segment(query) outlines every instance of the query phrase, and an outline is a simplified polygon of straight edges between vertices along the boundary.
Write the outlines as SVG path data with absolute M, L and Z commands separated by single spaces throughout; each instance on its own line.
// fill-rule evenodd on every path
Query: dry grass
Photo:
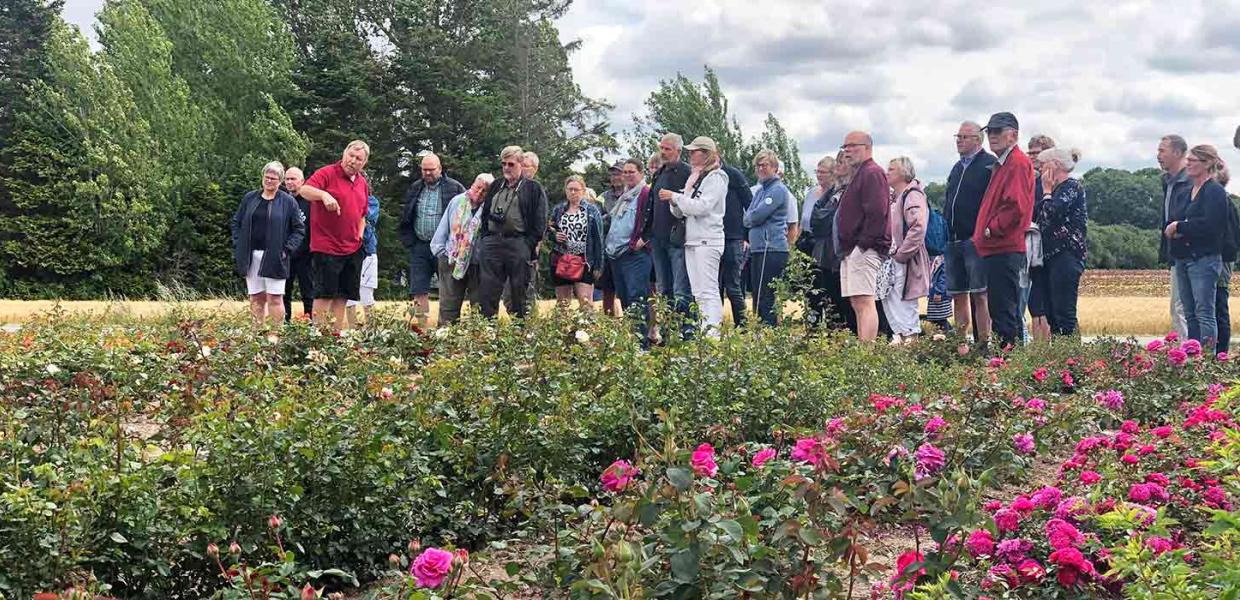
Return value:
M 1081 330 L 1086 335 L 1160 335 L 1171 329 L 1168 311 L 1169 272 L 1164 270 L 1146 271 L 1087 271 L 1082 281 L 1078 310 Z M 143 318 L 163 313 L 175 306 L 188 307 L 196 310 L 244 312 L 247 304 L 239 300 L 218 299 L 177 303 L 153 301 L 26 301 L 0 300 L 0 324 L 23 322 L 38 314 L 50 311 L 57 306 L 66 313 L 76 315 L 90 315 L 102 318 Z M 404 302 L 379 302 L 379 308 L 386 311 L 403 312 L 408 304 Z M 551 310 L 555 301 L 544 300 L 539 303 L 540 310 Z M 1240 309 L 1240 302 L 1233 298 L 1231 306 L 1233 315 Z M 437 304 L 432 302 L 432 324 L 437 313 Z M 295 313 L 300 315 L 300 302 L 294 302 Z M 789 312 L 796 312 L 800 307 L 790 306 Z M 1233 281 L 1240 285 L 1240 276 Z

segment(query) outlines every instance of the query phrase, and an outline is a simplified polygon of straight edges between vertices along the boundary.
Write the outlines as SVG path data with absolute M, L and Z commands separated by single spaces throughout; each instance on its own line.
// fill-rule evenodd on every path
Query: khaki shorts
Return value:
M 859 247 L 855 247 L 843 260 L 840 268 L 841 286 L 841 293 L 842 297 L 865 296 L 874 296 L 876 292 L 876 284 L 877 276 L 881 263 L 881 258 L 877 251 L 873 250 L 862 251 Z

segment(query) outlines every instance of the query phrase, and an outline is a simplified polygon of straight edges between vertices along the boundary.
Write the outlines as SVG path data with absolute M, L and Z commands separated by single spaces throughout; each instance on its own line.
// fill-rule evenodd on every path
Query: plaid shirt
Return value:
M 426 186 L 421 193 L 418 204 L 414 227 L 417 237 L 424 241 L 432 240 L 442 215 L 439 197 L 439 180 L 433 185 Z

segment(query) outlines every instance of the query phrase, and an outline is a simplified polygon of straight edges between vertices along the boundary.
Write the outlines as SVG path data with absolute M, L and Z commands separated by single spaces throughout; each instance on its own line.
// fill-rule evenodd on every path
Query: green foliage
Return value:
M 1163 222 L 1164 198 L 1158 169 L 1149 168 L 1131 172 L 1120 169 L 1093 168 L 1080 177 L 1086 191 L 1090 219 L 1104 225 L 1118 225 L 1125 224 L 1142 229 L 1159 229 Z
M 767 114 L 762 134 L 750 140 L 746 139 L 734 114 L 730 113 L 729 102 L 713 70 L 706 65 L 702 82 L 697 83 L 679 72 L 674 79 L 661 81 L 659 86 L 646 100 L 647 115 L 634 115 L 635 127 L 628 134 L 628 155 L 643 160 L 656 150 L 659 138 L 669 132 L 680 134 L 687 144 L 696 136 L 708 136 L 716 142 L 723 160 L 744 172 L 751 183 L 756 182 L 753 159 L 759 150 L 768 148 L 776 152 L 785 168 L 785 182 L 797 196 L 812 182 L 802 166 L 798 147 L 773 114 Z
M 1152 269 L 1158 266 L 1159 231 L 1152 229 L 1139 229 L 1130 224 L 1108 225 L 1101 225 L 1091 220 L 1087 229 L 1087 241 L 1088 245 L 1087 268 L 1110 269 Z M 1090 198 L 1091 217 L 1093 216 L 1092 207 L 1092 198 Z

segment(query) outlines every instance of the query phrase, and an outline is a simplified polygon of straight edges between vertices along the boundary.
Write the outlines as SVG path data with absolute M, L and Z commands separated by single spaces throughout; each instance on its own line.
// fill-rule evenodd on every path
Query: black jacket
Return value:
M 297 202 L 283 190 L 278 190 L 274 199 L 269 201 L 262 198 L 261 191 L 257 190 L 247 193 L 240 202 L 233 218 L 231 227 L 235 265 L 239 274 L 248 275 L 253 250 L 264 250 L 264 255 L 258 271 L 258 276 L 276 279 L 287 279 L 289 275 L 289 262 L 306 236 L 306 231 Z M 253 212 L 270 202 L 270 211 L 267 221 L 266 248 L 254 248 L 250 247 L 252 218 Z
M 417 205 L 426 186 L 425 182 L 419 177 L 409 188 L 405 196 L 402 215 L 398 230 L 401 242 L 407 248 L 411 248 L 418 239 L 415 230 L 415 223 L 417 216 Z M 466 188 L 459 182 L 443 174 L 440 179 L 439 186 L 440 214 L 445 210 L 452 199 L 465 192 Z M 430 243 L 426 239 L 423 243 Z
M 982 149 L 972 161 L 967 169 L 963 169 L 959 160 L 953 167 L 948 178 L 945 196 L 944 215 L 948 224 L 950 236 L 953 241 L 969 240 L 973 236 L 982 200 L 988 187 L 996 158 Z
M 294 260 L 304 259 L 308 261 L 310 252 L 309 248 L 310 244 L 310 216 L 311 212 L 309 202 L 299 195 L 294 195 L 293 197 L 301 211 L 302 221 L 305 227 L 305 235 L 303 236 L 301 244 L 293 256 Z
M 691 172 L 691 168 L 687 163 L 678 160 L 672 163 L 665 163 L 655 174 L 652 179 L 650 198 L 650 204 L 653 218 L 646 221 L 653 224 L 650 236 L 665 242 L 669 239 L 672 225 L 675 218 L 670 211 L 670 202 L 664 201 L 659 198 L 659 190 L 666 189 L 676 192 L 682 192 Z M 647 234 L 642 237 L 648 239 Z
M 1229 215 L 1227 203 L 1230 202 L 1226 190 L 1211 178 L 1201 187 L 1195 200 L 1191 200 L 1191 181 L 1190 185 L 1190 202 L 1184 207 L 1182 212 L 1172 212 L 1170 221 L 1178 221 L 1176 238 L 1170 241 L 1170 253 L 1173 258 L 1180 259 L 1197 258 L 1221 253 L 1223 236 L 1228 232 Z
M 743 216 L 752 201 L 752 191 L 745 175 L 738 168 L 722 163 L 721 168 L 728 176 L 728 188 L 726 200 L 726 208 L 723 223 L 725 237 L 726 241 L 745 240 L 748 234 L 743 224 Z
M 547 197 L 541 185 L 535 181 L 523 177 L 518 184 L 518 201 L 526 231 L 524 236 L 529 245 L 531 259 L 537 258 L 536 249 L 538 242 L 542 240 L 547 228 L 548 218 Z M 493 199 L 506 183 L 506 179 L 499 177 L 490 185 L 480 209 L 483 217 L 480 232 L 481 239 L 491 235 L 490 228 L 493 223 L 490 217 Z M 494 235 L 499 235 L 498 230 Z
M 1162 182 L 1165 204 L 1164 208 L 1165 212 L 1162 227 L 1163 231 L 1171 221 L 1176 219 L 1173 215 L 1184 215 L 1191 199 L 1192 184 L 1183 169 L 1179 173 L 1172 175 L 1163 175 Z M 1160 235 L 1159 259 L 1164 262 L 1170 262 L 1171 256 L 1170 245 L 1165 236 Z M 1166 195 L 1170 186 L 1170 196 Z

